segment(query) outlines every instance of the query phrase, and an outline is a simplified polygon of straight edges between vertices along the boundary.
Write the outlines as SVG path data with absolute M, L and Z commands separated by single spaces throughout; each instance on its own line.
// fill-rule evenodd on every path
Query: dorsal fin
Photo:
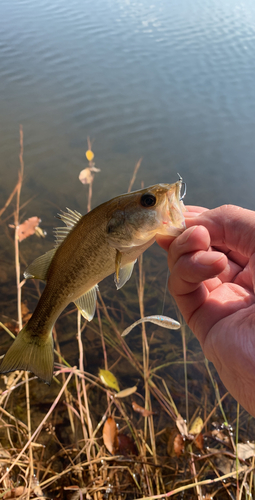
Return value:
M 62 243 L 68 234 L 79 221 L 82 216 L 79 212 L 75 211 L 70 210 L 72 209 L 67 208 L 67 212 L 61 212 L 63 213 L 57 215 L 57 219 L 58 218 L 63 221 L 66 225 L 66 227 L 58 227 L 54 229 L 55 241 L 55 248 L 59 247 Z

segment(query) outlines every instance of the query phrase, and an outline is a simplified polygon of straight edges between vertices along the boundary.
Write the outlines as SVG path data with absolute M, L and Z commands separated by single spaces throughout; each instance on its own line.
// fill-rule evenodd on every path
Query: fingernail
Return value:
M 224 254 L 220 252 L 213 251 L 211 252 L 206 252 L 203 254 L 198 255 L 199 264 L 203 265 L 208 266 L 212 265 L 219 261 L 223 258 Z
M 194 231 L 198 226 L 192 226 L 192 227 L 184 231 L 181 236 L 181 244 L 185 244 L 188 240 Z

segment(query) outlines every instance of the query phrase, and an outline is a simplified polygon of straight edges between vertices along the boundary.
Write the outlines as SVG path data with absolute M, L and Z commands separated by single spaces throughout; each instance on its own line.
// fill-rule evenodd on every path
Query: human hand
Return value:
M 225 205 L 212 210 L 208 210 L 200 207 L 187 207 L 188 211 L 185 215 L 187 229 L 176 238 L 157 236 L 157 242 L 168 251 L 168 263 L 171 274 L 169 280 L 169 289 L 187 323 L 198 339 L 206 356 L 215 366 L 224 385 L 246 410 L 255 416 L 255 296 L 254 292 L 255 276 L 255 212 L 231 205 Z

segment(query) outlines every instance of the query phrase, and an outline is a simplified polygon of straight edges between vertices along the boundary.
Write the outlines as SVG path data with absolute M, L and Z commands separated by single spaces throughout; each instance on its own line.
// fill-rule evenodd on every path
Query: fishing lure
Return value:
M 164 328 L 171 329 L 175 330 L 180 329 L 181 325 L 179 322 L 173 319 L 166 316 L 158 315 L 152 315 L 154 316 L 149 316 L 142 318 L 135 322 L 130 326 L 125 329 L 121 335 L 123 337 L 129 334 L 129 333 L 133 328 L 142 323 L 149 322 L 153 323 L 160 326 Z

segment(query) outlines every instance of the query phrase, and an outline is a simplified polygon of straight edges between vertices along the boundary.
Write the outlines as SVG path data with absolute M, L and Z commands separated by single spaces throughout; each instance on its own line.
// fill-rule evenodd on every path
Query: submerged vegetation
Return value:
M 205 360 L 190 331 L 182 324 L 181 333 L 162 330 L 158 325 L 149 325 L 146 330 L 144 321 L 124 339 L 121 334 L 135 320 L 148 314 L 159 314 L 164 294 L 164 285 L 160 288 L 160 265 L 153 253 L 147 258 L 139 257 L 135 294 L 132 282 L 116 294 L 107 281 L 103 293 L 98 295 L 96 318 L 90 324 L 83 320 L 79 312 L 71 306 L 61 315 L 54 330 L 55 352 L 55 375 L 50 388 L 39 382 L 37 378 L 26 372 L 16 372 L 1 377 L 0 406 L 0 498 L 7 499 L 18 498 L 110 500 L 131 499 L 165 499 L 170 497 L 199 500 L 212 498 L 249 499 L 254 497 L 254 464 L 255 458 L 254 421 L 226 392 L 209 363 Z M 1 264 L 0 275 L 5 297 L 1 296 L 1 354 L 5 353 L 10 344 L 9 335 L 14 337 L 28 319 L 40 294 L 40 285 L 34 280 L 28 283 L 19 279 L 27 263 L 21 241 L 35 232 L 44 237 L 38 217 L 30 217 L 24 221 L 29 205 L 21 202 L 21 190 L 24 177 L 23 146 L 23 131 L 20 127 L 20 164 L 17 184 L 0 211 L 0 224 L 5 231 L 2 241 L 13 242 L 17 292 L 15 302 L 8 301 L 8 275 L 4 257 Z M 87 211 L 91 209 L 94 173 L 100 172 L 95 166 L 91 143 L 88 138 L 87 166 L 80 174 L 81 183 L 88 184 Z M 129 188 L 131 192 L 141 160 L 136 165 Z M 165 314 L 173 315 L 174 307 L 166 306 Z M 161 305 L 157 296 L 162 296 Z

